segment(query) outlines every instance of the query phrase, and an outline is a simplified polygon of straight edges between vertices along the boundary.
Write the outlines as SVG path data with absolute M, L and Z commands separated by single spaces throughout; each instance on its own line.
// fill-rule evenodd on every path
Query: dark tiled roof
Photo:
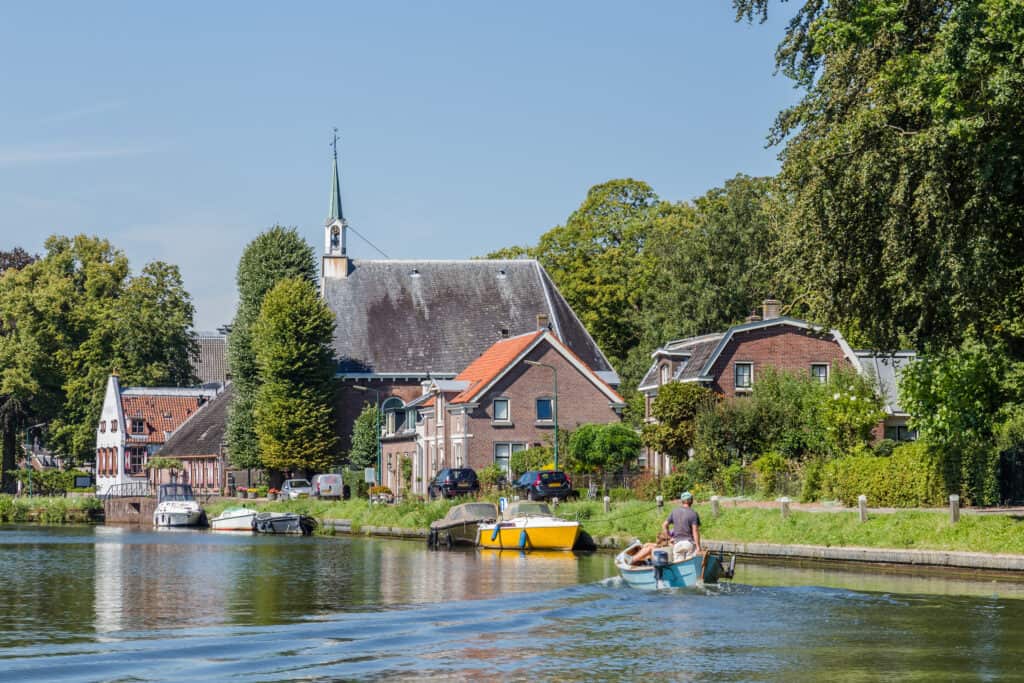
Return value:
M 199 334 L 197 338 L 199 355 L 194 364 L 193 370 L 201 384 L 217 382 L 224 383 L 227 378 L 226 343 L 226 337 L 218 334 Z
M 457 374 L 503 336 L 516 336 L 536 330 L 538 313 L 548 316 L 553 330 L 578 357 L 597 372 L 613 371 L 608 362 L 538 262 L 527 260 L 407 261 L 355 260 L 348 278 L 327 278 L 324 283 L 324 297 L 336 317 L 334 348 L 342 372 Z
M 225 390 L 207 404 L 171 436 L 160 451 L 159 455 L 174 457 L 203 456 L 217 455 L 221 454 L 221 446 L 225 439 L 227 413 L 233 394 L 233 385 L 229 384 Z
M 673 380 L 680 381 L 699 378 L 701 370 L 723 337 L 725 333 L 718 333 L 683 339 L 670 342 L 658 350 L 676 357 L 686 355 L 685 365 L 678 369 L 673 376 Z M 638 386 L 646 389 L 658 386 L 659 382 L 658 371 L 659 363 L 657 357 Z

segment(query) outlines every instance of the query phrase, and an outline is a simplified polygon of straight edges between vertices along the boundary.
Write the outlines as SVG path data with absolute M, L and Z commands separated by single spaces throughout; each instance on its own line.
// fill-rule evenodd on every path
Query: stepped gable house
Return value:
M 364 403 L 374 403 L 378 393 L 383 408 L 399 415 L 407 404 L 423 395 L 423 383 L 452 379 L 498 341 L 546 328 L 607 384 L 618 385 L 618 375 L 537 260 L 367 260 L 350 258 L 347 249 L 347 225 L 342 209 L 337 161 L 335 152 L 329 213 L 324 230 L 321 293 L 337 319 L 333 344 L 338 366 L 338 432 L 347 450 L 352 426 Z M 437 458 L 436 467 L 452 466 L 451 454 L 446 452 Z

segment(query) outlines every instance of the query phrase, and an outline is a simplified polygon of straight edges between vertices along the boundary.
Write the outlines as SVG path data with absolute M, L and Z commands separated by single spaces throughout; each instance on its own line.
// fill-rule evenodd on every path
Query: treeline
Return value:
M 947 488 L 981 504 L 999 500 L 999 455 L 1024 449 L 1024 133 L 1024 6 L 1014 0 L 837 3 L 813 0 L 800 6 L 777 52 L 777 68 L 804 92 L 801 101 L 777 115 L 768 139 L 780 148 L 782 168 L 777 178 L 751 178 L 740 175 L 691 202 L 665 202 L 640 180 L 615 180 L 593 187 L 577 211 L 531 246 L 508 247 L 489 257 L 531 256 L 540 260 L 621 373 L 626 390 L 634 388 L 649 363 L 649 352 L 669 339 L 715 331 L 740 321 L 769 293 L 783 301 L 783 312 L 841 329 L 852 345 L 885 351 L 911 347 L 923 355 L 901 387 L 903 401 L 930 447 L 940 455 Z M 738 20 L 764 20 L 770 9 L 768 0 L 733 0 Z M 631 404 L 634 420 L 640 407 L 634 394 Z
M 194 308 L 176 266 L 157 261 L 145 265 L 138 274 L 132 274 L 125 254 L 102 238 L 81 235 L 49 237 L 42 256 L 34 256 L 19 248 L 0 254 L 0 429 L 3 437 L 3 481 L 9 487 L 22 440 L 41 439 L 49 448 L 73 463 L 91 461 L 95 451 L 95 434 L 104 397 L 103 389 L 108 375 L 117 370 L 123 384 L 185 386 L 195 383 L 191 362 L 198 349 L 192 332 Z

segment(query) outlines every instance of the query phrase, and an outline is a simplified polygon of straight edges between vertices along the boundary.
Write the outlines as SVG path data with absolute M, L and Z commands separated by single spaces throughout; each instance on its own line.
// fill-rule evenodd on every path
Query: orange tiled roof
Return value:
M 452 404 L 471 401 L 479 389 L 485 386 L 502 372 L 525 350 L 544 333 L 543 329 L 533 332 L 499 341 L 493 345 L 454 378 L 458 381 L 470 381 L 469 387 L 457 395 L 451 402 Z
M 200 408 L 199 398 L 195 396 L 178 396 L 139 395 L 121 397 L 125 421 L 125 431 L 126 441 L 130 443 L 164 444 L 168 435 L 179 427 Z M 144 422 L 142 434 L 132 433 L 132 420 L 142 418 Z

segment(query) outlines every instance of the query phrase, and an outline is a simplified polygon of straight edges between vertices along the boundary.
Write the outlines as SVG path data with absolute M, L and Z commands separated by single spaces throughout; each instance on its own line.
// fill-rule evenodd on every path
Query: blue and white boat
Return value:
M 734 569 L 735 557 L 731 559 L 728 567 L 725 566 L 722 556 L 707 551 L 679 560 L 673 560 L 671 547 L 654 550 L 649 561 L 635 565 L 631 564 L 632 556 L 644 545 L 638 540 L 616 556 L 615 563 L 624 582 L 634 588 L 655 590 L 665 588 L 690 588 L 701 584 L 716 583 L 720 579 L 732 578 Z

